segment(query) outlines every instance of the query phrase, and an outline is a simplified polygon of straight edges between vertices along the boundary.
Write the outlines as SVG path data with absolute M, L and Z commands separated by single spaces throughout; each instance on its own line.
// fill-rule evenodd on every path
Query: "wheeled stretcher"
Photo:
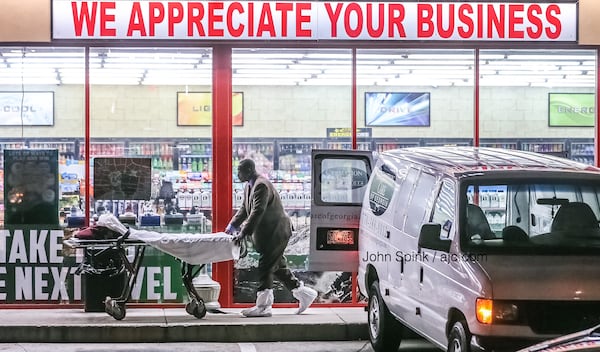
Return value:
M 208 263 L 239 259 L 246 251 L 234 243 L 234 236 L 222 232 L 210 234 L 162 233 L 143 230 L 131 229 L 122 224 L 113 214 L 103 214 L 95 226 L 102 229 L 102 236 L 77 236 L 64 240 L 64 244 L 72 248 L 82 248 L 86 253 L 86 259 L 79 267 L 76 273 L 97 273 L 104 270 L 111 270 L 111 275 L 125 273 L 127 282 L 118 298 L 106 297 L 104 303 L 106 312 L 117 320 L 122 320 L 126 314 L 126 304 L 130 297 L 147 246 L 152 246 L 181 260 L 181 274 L 182 280 L 189 297 L 189 301 L 186 305 L 186 312 L 200 319 L 206 315 L 207 311 L 203 300 L 194 287 L 192 281 L 204 267 Z M 108 267 L 97 268 L 95 261 L 108 251 L 112 251 L 118 253 L 118 260 L 114 260 Z M 133 254 L 127 252 L 129 248 L 133 248 Z

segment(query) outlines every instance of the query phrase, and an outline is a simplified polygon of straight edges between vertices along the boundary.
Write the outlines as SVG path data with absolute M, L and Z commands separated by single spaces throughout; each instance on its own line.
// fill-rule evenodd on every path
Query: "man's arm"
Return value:
M 244 203 L 243 201 L 240 207 L 236 213 L 232 218 L 229 223 L 228 228 L 232 227 L 233 228 L 237 230 L 239 230 L 239 229 L 241 225 L 247 217 L 247 213 L 245 205 L 245 201 Z M 227 230 L 225 231 L 229 233 Z
M 251 200 L 250 201 L 252 204 L 251 211 L 246 220 L 246 224 L 242 229 L 241 237 L 249 236 L 253 233 L 260 222 L 266 210 L 268 203 L 270 194 L 269 189 L 267 185 L 263 183 L 257 183 L 254 187 Z

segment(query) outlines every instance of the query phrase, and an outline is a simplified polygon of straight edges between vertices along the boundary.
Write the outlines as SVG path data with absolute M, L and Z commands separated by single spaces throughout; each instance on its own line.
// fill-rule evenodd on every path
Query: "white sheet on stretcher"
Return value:
M 240 253 L 240 247 L 233 243 L 233 236 L 222 232 L 210 234 L 170 233 L 162 233 L 151 231 L 132 229 L 127 229 L 113 214 L 104 214 L 99 217 L 97 224 L 108 228 L 119 233 L 124 234 L 129 230 L 130 232 L 129 239 L 142 241 L 189 264 L 197 265 L 214 262 L 218 262 L 239 259 Z

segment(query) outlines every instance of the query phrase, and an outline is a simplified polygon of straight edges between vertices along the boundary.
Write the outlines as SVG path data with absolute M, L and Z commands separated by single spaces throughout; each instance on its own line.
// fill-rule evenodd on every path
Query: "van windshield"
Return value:
M 577 180 L 570 182 L 560 181 L 528 183 L 514 182 L 489 182 L 478 184 L 471 184 L 463 188 L 465 195 L 462 199 L 467 199 L 461 206 L 461 247 L 468 251 L 503 254 L 565 254 L 600 253 L 600 229 L 598 220 L 600 215 L 600 182 L 593 182 Z

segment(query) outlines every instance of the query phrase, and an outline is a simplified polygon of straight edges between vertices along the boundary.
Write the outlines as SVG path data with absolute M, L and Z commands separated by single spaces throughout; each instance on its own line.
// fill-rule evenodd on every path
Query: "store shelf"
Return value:
M 4 162 L 4 150 L 7 149 L 21 149 L 25 146 L 23 142 L 2 142 L 4 143 L 0 143 L 0 148 L 2 149 L 0 152 L 0 169 L 3 168 Z
M 309 143 L 303 142 L 286 142 L 284 143 L 279 143 L 277 151 L 278 157 L 278 163 L 277 168 L 281 176 L 277 179 L 292 180 L 303 180 L 311 176 L 311 155 L 312 149 L 322 148 L 322 143 L 318 142 Z
M 586 142 L 581 143 L 579 142 L 572 142 L 570 145 L 570 151 L 569 158 L 576 161 L 587 164 L 593 165 L 595 162 L 594 153 L 595 147 L 593 142 L 590 143 Z
M 428 146 L 471 146 L 473 142 L 469 139 L 443 139 L 435 138 L 437 139 L 425 140 L 423 145 Z
M 65 140 L 57 141 L 48 140 L 46 141 L 30 141 L 27 146 L 32 149 L 57 149 L 59 156 L 59 162 L 64 163 L 68 160 L 78 160 L 77 149 L 77 143 L 74 141 L 63 141 Z
M 406 142 L 386 141 L 382 141 L 380 142 L 375 142 L 376 146 L 376 151 L 378 152 L 382 152 L 388 150 L 405 148 L 416 147 L 420 146 L 420 143 L 418 141 L 412 142 Z
M 91 157 L 151 157 L 153 171 L 160 171 L 160 176 L 157 180 L 158 186 L 152 185 L 154 200 L 163 176 L 172 180 L 175 194 L 173 201 L 180 204 L 179 209 L 186 213 L 193 208 L 209 217 L 212 206 L 212 159 L 213 147 L 209 139 L 166 139 L 160 138 L 147 140 L 133 139 L 106 139 L 91 140 Z M 280 193 L 286 209 L 289 213 L 302 214 L 310 210 L 310 196 L 311 154 L 313 149 L 329 148 L 350 150 L 351 144 L 347 138 L 332 139 L 314 138 L 284 138 L 278 139 L 256 138 L 240 138 L 235 140 L 232 147 L 233 197 L 235 209 L 240 205 L 244 183 L 238 182 L 236 171 L 239 161 L 245 158 L 252 158 L 256 163 L 258 171 L 272 180 Z M 482 146 L 529 150 L 562 155 L 569 151 L 572 159 L 592 164 L 594 160 L 594 144 L 585 138 L 575 141 L 553 139 L 491 139 L 483 141 Z M 38 138 L 25 141 L 4 141 L 0 146 L 4 149 L 12 149 L 24 146 L 35 149 L 56 148 L 66 157 L 71 154 L 80 158 L 77 163 L 68 165 L 68 172 L 61 180 L 63 196 L 78 196 L 77 188 L 78 184 L 84 184 L 82 166 L 86 145 L 75 139 L 67 141 L 63 138 L 45 139 Z M 415 147 L 421 145 L 433 146 L 450 145 L 472 145 L 469 139 L 415 138 L 372 138 L 368 142 L 363 140 L 358 142 L 359 149 L 380 151 L 398 148 Z M 501 210 L 491 205 L 484 209 L 492 221 Z
M 542 153 L 566 158 L 567 154 L 565 142 L 521 142 L 521 150 L 529 151 L 538 153 Z
M 91 141 L 90 144 L 90 157 L 120 157 L 125 156 L 125 142 L 101 141 Z M 85 144 L 80 142 L 78 151 L 80 159 L 85 159 Z
M 127 155 L 134 157 L 152 157 L 152 168 L 156 170 L 169 170 L 173 169 L 173 147 L 171 143 L 167 142 L 130 142 L 127 148 Z
M 346 142 L 328 141 L 327 144 L 327 148 L 331 149 L 352 150 L 352 143 L 350 142 Z M 357 149 L 360 150 L 372 150 L 372 143 L 370 142 L 357 142 Z
M 236 170 L 240 161 L 247 158 L 252 159 L 255 163 L 257 171 L 261 174 L 275 178 L 277 176 L 272 173 L 277 169 L 275 162 L 275 146 L 274 141 L 247 141 L 242 142 L 234 141 L 232 148 L 233 148 L 233 170 Z M 237 175 L 234 171 L 234 180 L 237 180 Z
M 488 142 L 490 143 L 480 143 L 481 148 L 482 147 L 497 148 L 508 149 L 517 150 L 518 148 L 518 143 L 516 142 L 510 142 L 504 143 L 502 142 L 498 143 L 492 142 Z
M 175 151 L 172 155 L 174 162 L 172 168 L 173 169 L 189 173 L 198 173 L 203 174 L 203 178 L 208 180 L 211 179 L 212 171 L 212 145 L 208 142 L 200 143 L 202 142 L 181 142 L 176 145 Z

